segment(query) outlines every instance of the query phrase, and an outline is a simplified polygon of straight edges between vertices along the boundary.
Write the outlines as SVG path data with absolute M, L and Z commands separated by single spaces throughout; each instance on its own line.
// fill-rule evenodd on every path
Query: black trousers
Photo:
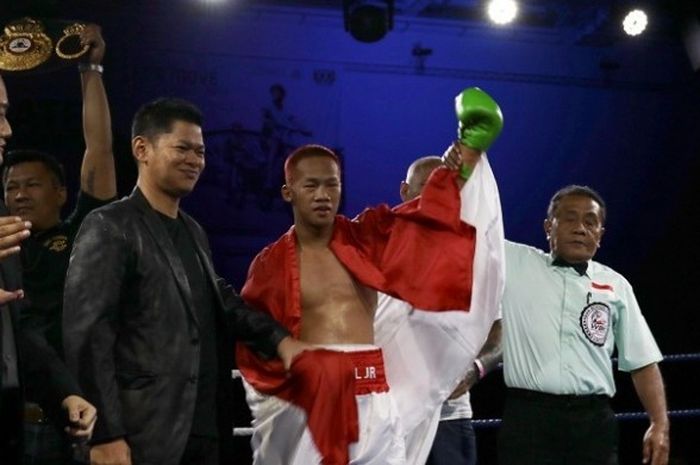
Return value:
M 20 387 L 3 388 L 0 382 L 0 464 L 10 464 L 21 463 L 22 457 L 22 429 L 23 413 L 22 409 L 23 403 Z M 0 360 L 0 378 L 5 374 L 1 372 L 6 370 L 3 360 Z M 0 312 L 7 310 L 0 308 Z
M 425 465 L 476 465 L 477 454 L 475 433 L 470 419 L 455 419 L 453 420 L 445 420 L 439 422 L 438 429 L 430 452 Z
M 618 435 L 617 424 L 607 396 L 591 395 L 592 396 L 554 395 L 518 389 L 508 389 L 502 424 L 498 440 L 498 453 L 499 465 L 617 465 L 617 449 Z
M 82 460 L 77 460 L 76 455 L 78 449 L 74 450 L 68 437 L 61 427 L 53 423 L 49 422 L 47 423 L 35 424 L 24 423 L 24 458 L 23 465 L 77 465 L 89 463 L 87 456 Z
M 190 435 L 184 452 L 179 465 L 219 465 L 219 448 L 218 439 L 201 436 Z

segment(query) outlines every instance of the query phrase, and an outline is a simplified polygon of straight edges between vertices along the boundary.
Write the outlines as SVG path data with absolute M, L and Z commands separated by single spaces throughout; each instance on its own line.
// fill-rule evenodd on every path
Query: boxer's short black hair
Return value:
M 333 160 L 340 170 L 340 164 L 338 156 L 330 149 L 324 146 L 316 144 L 307 144 L 296 149 L 286 158 L 284 166 L 285 182 L 289 185 L 292 181 L 292 172 L 299 162 L 304 159 L 312 157 L 327 157 Z

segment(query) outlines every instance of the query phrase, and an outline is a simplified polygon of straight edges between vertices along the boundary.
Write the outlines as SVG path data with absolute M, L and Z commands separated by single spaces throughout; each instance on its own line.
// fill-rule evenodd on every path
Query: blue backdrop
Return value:
M 139 105 L 162 94 L 184 97 L 200 105 L 207 119 L 208 166 L 200 184 L 184 205 L 209 231 L 219 272 L 240 286 L 252 256 L 291 225 L 291 216 L 278 197 L 281 174 L 280 157 L 295 145 L 317 141 L 339 150 L 344 163 L 344 214 L 351 215 L 379 202 L 398 203 L 398 187 L 410 162 L 419 156 L 442 153 L 456 135 L 453 97 L 465 87 L 480 86 L 500 103 L 505 119 L 504 132 L 488 153 L 501 188 L 507 238 L 546 248 L 542 226 L 548 201 L 554 191 L 569 183 L 586 184 L 598 190 L 608 202 L 608 224 L 598 259 L 628 276 L 664 353 L 700 350 L 696 292 L 698 277 L 698 185 L 700 141 L 700 78 L 691 66 L 679 33 L 653 31 L 638 38 L 617 37 L 596 46 L 583 45 L 580 28 L 493 27 L 481 22 L 441 21 L 427 18 L 397 17 L 394 30 L 376 44 L 358 43 L 343 30 L 341 9 L 278 8 L 235 5 L 161 4 L 142 1 L 147 5 L 105 5 L 47 13 L 102 23 L 108 46 L 105 76 L 114 116 L 121 193 L 128 193 L 136 176 L 128 145 L 129 120 Z M 80 157 L 79 89 L 77 71 L 69 69 L 46 76 L 7 77 L 16 135 L 13 146 L 46 144 L 64 160 L 75 184 Z M 289 123 L 287 130 L 270 129 L 273 84 L 285 88 L 284 108 L 271 118 Z M 417 45 L 432 52 L 421 61 L 411 53 Z M 43 121 L 41 130 L 32 124 L 37 118 Z

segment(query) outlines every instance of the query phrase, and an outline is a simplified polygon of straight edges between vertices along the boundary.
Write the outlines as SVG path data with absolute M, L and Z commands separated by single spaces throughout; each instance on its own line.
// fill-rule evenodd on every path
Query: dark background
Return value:
M 285 107 L 314 135 L 292 134 L 282 142 L 282 151 L 304 142 L 320 142 L 340 150 L 344 166 L 344 213 L 352 216 L 369 204 L 398 202 L 398 185 L 413 158 L 442 152 L 455 136 L 453 97 L 464 88 L 477 85 L 487 91 L 502 105 L 506 128 L 488 154 L 500 185 L 507 238 L 546 248 L 542 225 L 549 196 L 568 183 L 590 184 L 608 201 L 608 225 L 597 259 L 624 274 L 631 282 L 650 325 L 664 354 L 699 352 L 697 304 L 698 259 L 700 116 L 700 64 L 690 58 L 700 53 L 700 37 L 685 32 L 688 24 L 700 27 L 692 2 L 646 2 L 651 27 L 640 37 L 626 37 L 618 27 L 626 2 L 529 0 L 520 2 L 521 13 L 515 24 L 497 28 L 483 19 L 483 3 L 472 0 L 397 0 L 393 29 L 380 41 L 369 44 L 354 40 L 344 29 L 340 1 L 222 1 L 75 2 L 43 1 L 7 2 L 0 3 L 1 22 L 27 15 L 101 23 L 108 47 L 104 75 L 112 109 L 120 194 L 128 195 L 136 178 L 128 139 L 130 118 L 141 103 L 165 94 L 188 98 L 201 106 L 207 118 L 208 167 L 195 193 L 183 205 L 208 229 L 219 273 L 240 287 L 252 256 L 291 224 L 291 216 L 266 183 L 264 158 L 272 143 L 262 131 L 262 108 L 270 104 L 269 86 L 280 83 L 287 92 Z M 9 147 L 47 148 L 65 163 L 75 193 L 82 151 L 79 79 L 74 65 L 61 70 L 31 75 L 4 75 L 11 102 L 10 120 L 16 133 Z M 671 409 L 699 408 L 697 363 L 663 364 Z M 672 463 L 700 464 L 697 419 L 676 419 L 672 426 Z M 499 417 L 502 409 L 503 380 L 497 373 L 473 390 L 476 418 Z M 621 423 L 621 463 L 638 463 L 644 421 Z M 626 374 L 618 379 L 617 411 L 641 411 Z M 495 429 L 479 429 L 480 464 L 495 463 Z M 240 463 L 248 463 L 243 439 Z

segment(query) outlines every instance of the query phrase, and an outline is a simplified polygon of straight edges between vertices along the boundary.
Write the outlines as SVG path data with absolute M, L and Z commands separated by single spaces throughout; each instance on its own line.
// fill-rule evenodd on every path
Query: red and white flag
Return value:
M 457 191 L 454 173 L 439 168 L 432 174 L 420 197 L 390 210 L 386 205 L 368 210 L 352 221 L 338 216 L 330 249 L 357 281 L 393 298 L 382 300 L 375 325 L 376 342 L 384 351 L 386 373 L 391 395 L 396 397 L 402 429 L 409 437 L 430 436 L 430 431 L 417 427 L 431 419 L 459 381 L 484 341 L 490 325 L 483 322 L 484 332 L 467 318 L 470 306 L 481 313 L 502 294 L 503 274 L 503 232 L 498 191 L 488 162 L 484 156 L 461 193 Z M 279 435 L 279 442 L 254 434 L 253 444 L 294 449 L 310 441 L 316 450 L 310 456 L 320 458 L 306 463 L 345 464 L 351 460 L 350 450 L 358 439 L 357 416 L 351 413 L 354 396 L 346 378 L 326 373 L 328 364 L 303 363 L 306 369 L 324 371 L 313 375 L 313 379 L 324 379 L 325 387 L 305 389 L 303 379 L 309 380 L 308 374 L 286 376 L 280 361 L 263 361 L 241 344 L 236 351 L 238 365 L 249 387 L 248 391 L 254 414 L 263 414 L 259 396 L 273 396 L 279 410 L 291 406 L 297 416 L 306 416 L 307 429 L 297 435 L 298 442 L 289 441 L 291 431 L 274 431 L 272 417 L 267 414 L 253 420 L 258 434 Z M 262 251 L 252 263 L 242 296 L 252 306 L 269 313 L 295 336 L 299 335 L 301 316 L 301 294 L 295 235 L 293 228 L 279 240 Z M 317 397 L 336 389 L 335 409 L 326 409 L 332 402 Z M 342 411 L 343 421 L 338 421 L 337 411 Z M 467 225 L 465 218 L 475 222 Z M 316 402 L 308 402 L 315 395 Z
M 433 442 L 441 406 L 464 377 L 484 343 L 493 322 L 500 317 L 500 305 L 505 283 L 504 231 L 498 186 L 486 156 L 482 156 L 472 175 L 461 191 L 461 220 L 476 228 L 476 244 L 473 260 L 473 281 L 463 283 L 463 287 L 471 287 L 472 294 L 470 311 L 431 311 L 386 295 L 380 298 L 375 323 L 375 342 L 384 352 L 387 380 L 398 408 L 406 438 L 407 464 L 424 464 Z

